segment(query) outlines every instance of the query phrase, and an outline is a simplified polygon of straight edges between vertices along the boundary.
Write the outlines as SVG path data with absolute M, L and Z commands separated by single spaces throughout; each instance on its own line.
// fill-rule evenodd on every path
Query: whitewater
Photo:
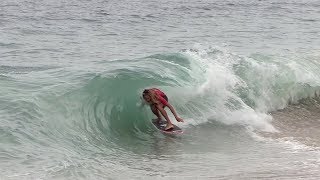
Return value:
M 275 1 L 179 1 L 105 1 L 101 0 L 85 1 L 55 1 L 47 0 L 39 2 L 28 0 L 14 1 L 4 0 L 0 5 L 0 179 L 205 179 L 320 179 L 320 173 L 320 33 L 320 3 L 314 0 L 281 2 Z M 154 116 L 148 107 L 143 105 L 140 98 L 143 89 L 157 87 L 166 93 L 170 102 L 185 122 L 179 123 L 169 114 L 174 123 L 184 130 L 184 135 L 170 136 L 162 134 L 152 125 L 151 120 Z

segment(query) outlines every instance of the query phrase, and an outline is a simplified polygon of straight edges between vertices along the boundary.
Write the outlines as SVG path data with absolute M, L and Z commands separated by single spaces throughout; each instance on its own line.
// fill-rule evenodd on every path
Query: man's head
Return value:
M 151 101 L 151 97 L 148 89 L 145 89 L 142 94 L 143 97 L 146 102 L 150 103 Z

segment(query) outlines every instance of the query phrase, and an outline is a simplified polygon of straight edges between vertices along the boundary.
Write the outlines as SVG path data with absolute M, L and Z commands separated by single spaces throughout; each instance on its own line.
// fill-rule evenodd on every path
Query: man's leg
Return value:
M 161 116 L 158 109 L 157 109 L 155 105 L 151 105 L 150 107 L 152 111 L 157 117 L 157 118 L 156 122 L 159 123 L 160 123 L 162 119 L 161 120 Z

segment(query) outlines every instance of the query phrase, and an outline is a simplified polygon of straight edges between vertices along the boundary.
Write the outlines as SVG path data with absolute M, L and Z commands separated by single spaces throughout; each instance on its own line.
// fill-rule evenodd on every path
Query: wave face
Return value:
M 256 54 L 249 57 L 240 56 L 218 47 L 203 47 L 199 45 L 194 48 L 175 53 L 157 54 L 143 58 L 102 62 L 97 65 L 107 69 L 98 74 L 80 75 L 86 77 L 77 87 L 62 95 L 56 96 L 48 96 L 40 101 L 48 106 L 43 113 L 48 122 L 52 123 L 52 127 L 59 126 L 66 132 L 70 130 L 64 127 L 66 118 L 71 126 L 76 125 L 86 133 L 90 133 L 92 138 L 102 137 L 112 144 L 117 144 L 120 138 L 127 138 L 134 141 L 138 139 L 148 141 L 150 133 L 154 131 L 149 121 L 154 117 L 148 107 L 141 107 L 141 93 L 144 88 L 157 87 L 163 90 L 168 95 L 170 103 L 175 107 L 181 117 L 187 122 L 179 125 L 185 128 L 210 123 L 221 123 L 227 125 L 239 125 L 246 128 L 270 132 L 278 131 L 271 124 L 272 118 L 269 112 L 284 108 L 290 103 L 297 103 L 300 99 L 317 96 L 320 84 L 318 72 L 320 68 L 314 58 L 306 59 L 303 63 L 299 63 L 299 59 L 284 59 Z M 58 117 L 62 122 L 50 122 Z
M 77 91 L 83 107 L 82 112 L 86 114 L 89 121 L 100 121 L 106 123 L 103 127 L 116 131 L 143 131 L 147 128 L 145 124 L 153 117 L 146 107 L 143 112 L 139 107 L 141 93 L 145 87 L 158 87 L 167 93 L 170 101 L 188 124 L 194 125 L 209 122 L 220 122 L 226 124 L 237 124 L 260 130 L 269 131 L 275 130 L 270 123 L 272 117 L 267 113 L 284 108 L 290 103 L 295 103 L 304 98 L 313 97 L 319 94 L 320 77 L 319 73 L 320 67 L 316 59 L 305 59 L 302 63 L 300 59 L 288 59 L 257 54 L 250 57 L 243 57 L 229 52 L 222 48 L 200 46 L 177 53 L 158 54 L 138 59 L 107 62 L 101 65 L 110 69 L 93 78 L 83 87 Z
M 168 150 L 168 144 L 160 145 L 155 145 L 160 136 L 150 123 L 153 116 L 148 107 L 142 107 L 140 97 L 144 88 L 157 87 L 163 90 L 168 95 L 170 103 L 174 106 L 178 113 L 186 122 L 179 125 L 191 134 L 195 132 L 199 133 L 189 137 L 182 149 L 188 149 L 192 152 L 192 144 L 196 142 L 201 143 L 202 151 L 210 151 L 212 147 L 202 140 L 209 134 L 200 134 L 206 132 L 215 137 L 214 141 L 210 142 L 221 148 L 223 152 L 230 151 L 230 145 L 241 141 L 244 148 L 250 140 L 246 130 L 255 130 L 271 132 L 278 131 L 271 124 L 272 118 L 270 112 L 285 108 L 291 103 L 297 103 L 302 99 L 316 97 L 320 92 L 320 66 L 315 57 L 302 58 L 285 58 L 256 54 L 249 57 L 240 56 L 220 47 L 204 47 L 198 44 L 194 48 L 175 53 L 169 53 L 157 54 L 141 58 L 99 62 L 92 66 L 102 68 L 97 72 L 91 73 L 75 68 L 1 66 L 1 82 L 3 90 L 1 117 L 5 119 L 6 128 L 0 130 L 6 145 L 0 149 L 3 153 L 2 158 L 8 157 L 22 163 L 18 173 L 11 168 L 4 168 L 4 175 L 15 174 L 19 177 L 26 173 L 28 177 L 47 177 L 49 171 L 50 177 L 64 177 L 74 170 L 77 177 L 84 175 L 87 171 L 85 165 L 90 164 L 95 167 L 97 175 L 102 171 L 105 163 L 113 165 L 106 173 L 113 173 L 119 169 L 125 169 L 132 166 L 125 163 L 129 160 L 135 162 L 145 154 L 164 152 Z M 43 167 L 47 171 L 31 172 L 32 167 L 23 167 L 30 162 L 34 165 Z M 22 156 L 27 153 L 28 159 Z M 237 135 L 229 135 L 230 131 Z M 147 162 L 140 166 L 148 166 Z M 10 159 L 6 161 L 10 165 Z

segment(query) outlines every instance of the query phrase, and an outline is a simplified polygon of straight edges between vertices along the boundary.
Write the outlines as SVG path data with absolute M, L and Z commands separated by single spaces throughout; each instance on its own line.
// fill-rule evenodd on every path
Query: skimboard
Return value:
M 166 126 L 166 122 L 164 121 L 160 121 L 162 122 L 158 123 L 154 120 L 152 120 L 152 124 L 159 130 L 163 133 L 168 134 L 173 134 L 173 135 L 177 134 L 181 134 L 183 133 L 182 129 L 175 125 L 172 125 L 175 127 L 169 130 L 164 130 Z

